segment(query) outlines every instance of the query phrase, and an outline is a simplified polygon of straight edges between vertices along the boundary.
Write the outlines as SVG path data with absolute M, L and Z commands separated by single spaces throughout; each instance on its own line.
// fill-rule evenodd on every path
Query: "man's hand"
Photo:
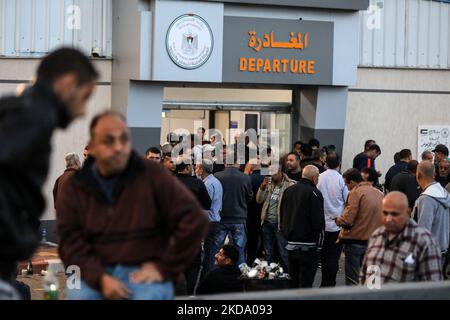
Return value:
M 333 219 L 336 225 L 339 226 L 338 218 L 340 217 L 334 217 Z
M 260 186 L 260 189 L 263 191 L 265 191 L 269 183 L 269 178 L 270 177 L 266 176 Z
M 124 300 L 130 298 L 131 292 L 123 283 L 116 278 L 106 274 L 104 274 L 101 279 L 101 290 L 104 297 L 109 300 Z
M 130 282 L 137 284 L 140 283 L 147 283 L 162 282 L 163 278 L 161 274 L 154 263 L 152 262 L 147 262 L 149 263 L 144 263 L 139 270 L 130 274 Z

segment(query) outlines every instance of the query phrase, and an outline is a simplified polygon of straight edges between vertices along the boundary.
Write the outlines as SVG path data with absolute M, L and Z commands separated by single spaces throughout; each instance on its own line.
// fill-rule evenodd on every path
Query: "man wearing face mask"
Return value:
M 321 251 L 324 239 L 325 222 L 324 211 L 324 200 L 322 194 L 317 188 L 319 177 L 319 169 L 312 165 L 308 165 L 303 169 L 302 178 L 298 183 L 285 190 L 281 203 L 280 214 L 280 219 L 281 231 L 288 242 L 287 248 L 288 252 L 289 272 L 293 288 L 311 288 L 313 284 L 318 264 L 319 251 Z
M 40 190 L 48 175 L 52 136 L 55 128 L 65 128 L 76 118 L 84 115 L 87 101 L 93 92 L 98 75 L 92 64 L 82 53 L 73 49 L 64 48 L 53 52 L 43 59 L 38 68 L 35 84 L 16 97 L 6 97 L 0 100 L 0 260 L 0 284 L 8 285 L 13 279 L 17 261 L 26 260 L 32 255 L 39 242 L 39 219 L 45 207 L 45 200 Z M 5 297 L 0 294 L 0 298 L 14 298 L 13 294 Z

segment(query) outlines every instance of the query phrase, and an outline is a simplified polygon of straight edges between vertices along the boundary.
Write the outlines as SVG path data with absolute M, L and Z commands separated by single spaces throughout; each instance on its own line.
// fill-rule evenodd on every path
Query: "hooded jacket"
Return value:
M 414 209 L 414 217 L 417 218 L 418 224 L 431 232 L 436 241 L 439 246 L 441 251 L 446 251 L 449 246 L 450 220 L 450 195 L 439 183 L 435 182 L 427 187 L 423 193 L 419 197 L 416 201 Z

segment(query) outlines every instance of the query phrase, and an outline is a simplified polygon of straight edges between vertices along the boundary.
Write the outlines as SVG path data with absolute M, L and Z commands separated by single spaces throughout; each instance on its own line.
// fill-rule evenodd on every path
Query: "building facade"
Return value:
M 92 57 L 102 76 L 94 96 L 90 102 L 88 116 L 72 125 L 69 130 L 57 133 L 53 142 L 52 169 L 45 187 L 49 205 L 43 219 L 50 229 L 55 216 L 52 204 L 51 191 L 55 180 L 64 170 L 64 153 L 76 152 L 81 155 L 88 138 L 88 123 L 94 114 L 105 109 L 112 109 L 126 114 L 132 132 L 135 148 L 142 153 L 148 147 L 164 143 L 168 133 L 174 131 L 195 133 L 198 127 L 215 128 L 221 132 L 227 144 L 232 142 L 235 131 L 253 129 L 258 133 L 267 132 L 278 153 L 288 152 L 294 140 L 306 141 L 315 136 L 325 145 L 335 144 L 343 157 L 343 169 L 349 168 L 354 155 L 361 152 L 365 139 L 374 138 L 381 147 L 383 153 L 377 160 L 377 167 L 385 174 L 393 161 L 393 154 L 403 148 L 410 148 L 416 156 L 418 149 L 418 126 L 423 125 L 450 125 L 450 117 L 448 97 L 450 93 L 450 32 L 449 23 L 450 5 L 444 1 L 410 0 L 379 0 L 317 1 L 307 0 L 183 1 L 161 0 L 0 0 L 0 95 L 11 93 L 31 80 L 40 57 L 55 48 L 64 45 L 77 47 Z

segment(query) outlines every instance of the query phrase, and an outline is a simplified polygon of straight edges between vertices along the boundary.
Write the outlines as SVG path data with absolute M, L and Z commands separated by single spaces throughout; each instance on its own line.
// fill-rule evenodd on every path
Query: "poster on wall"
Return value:
M 431 151 L 439 144 L 443 144 L 450 148 L 450 141 L 449 137 L 450 133 L 450 124 L 446 125 L 423 125 L 419 126 L 418 131 L 418 152 L 417 159 L 421 159 L 420 157 L 423 152 L 427 150 Z

